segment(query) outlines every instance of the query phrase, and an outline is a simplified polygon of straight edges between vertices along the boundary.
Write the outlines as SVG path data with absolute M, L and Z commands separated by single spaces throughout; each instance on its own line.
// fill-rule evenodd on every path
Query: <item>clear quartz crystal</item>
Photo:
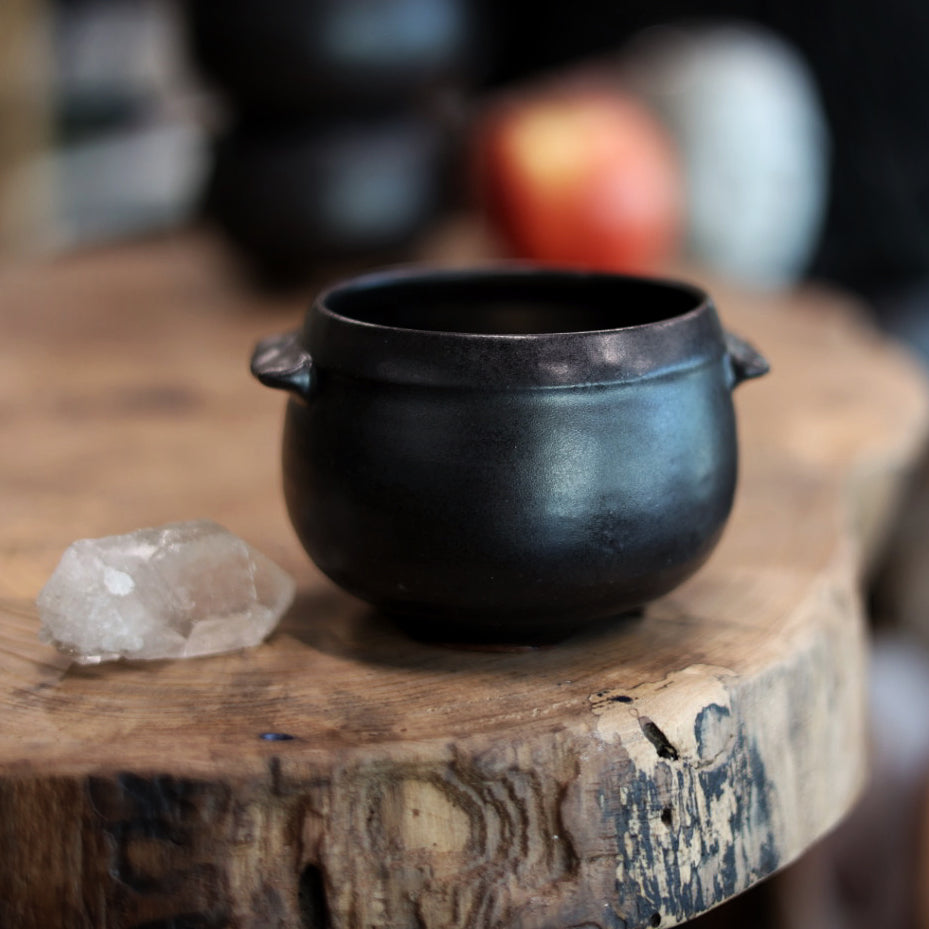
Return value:
M 115 659 L 157 659 L 191 657 L 225 652 L 259 644 L 272 630 L 294 599 L 295 581 L 268 558 L 216 523 L 201 520 L 144 529 L 125 535 L 78 540 L 69 547 L 36 600 L 42 622 L 40 637 L 84 664 Z

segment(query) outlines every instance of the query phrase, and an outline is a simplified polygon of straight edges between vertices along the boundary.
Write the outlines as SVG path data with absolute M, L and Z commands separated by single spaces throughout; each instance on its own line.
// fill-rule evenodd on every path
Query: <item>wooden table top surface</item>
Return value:
M 0 720 L 0 858 L 20 862 L 16 876 L 0 868 L 0 926 L 139 926 L 194 913 L 212 925 L 307 925 L 308 892 L 336 927 L 532 927 L 673 925 L 711 907 L 796 857 L 847 812 L 865 776 L 864 639 L 857 582 L 927 432 L 927 393 L 915 365 L 869 330 L 846 301 L 822 290 L 763 296 L 714 289 L 724 324 L 755 342 L 772 363 L 772 375 L 736 390 L 742 457 L 737 504 L 721 545 L 703 570 L 633 623 L 607 624 L 552 648 L 505 654 L 455 650 L 411 642 L 360 602 L 334 588 L 305 558 L 287 522 L 279 484 L 282 395 L 258 387 L 246 370 L 253 341 L 298 324 L 307 298 L 261 299 L 244 287 L 208 236 L 192 233 L 0 271 Z M 206 659 L 77 667 L 38 641 L 35 596 L 71 540 L 200 517 L 213 518 L 263 551 L 299 578 L 298 602 L 266 644 L 250 651 Z M 433 260 L 467 261 L 471 252 L 455 248 L 433 251 Z M 260 739 L 269 730 L 295 736 L 284 743 Z

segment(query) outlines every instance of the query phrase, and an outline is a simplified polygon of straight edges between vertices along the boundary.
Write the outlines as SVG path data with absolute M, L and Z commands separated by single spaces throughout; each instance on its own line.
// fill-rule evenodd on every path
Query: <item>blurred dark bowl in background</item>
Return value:
M 467 70 L 470 35 L 469 4 L 461 0 L 267 0 L 197 0 L 186 6 L 193 52 L 204 73 L 234 98 L 242 111 L 264 114 L 287 113 L 290 117 L 380 106 L 394 107 L 418 100 L 437 85 L 460 82 Z

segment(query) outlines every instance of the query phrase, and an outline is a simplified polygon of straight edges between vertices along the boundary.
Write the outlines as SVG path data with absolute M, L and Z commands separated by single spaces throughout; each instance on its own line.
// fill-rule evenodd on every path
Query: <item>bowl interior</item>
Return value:
M 687 286 L 641 279 L 540 271 L 475 275 L 441 274 L 387 278 L 374 276 L 331 291 L 325 297 L 325 308 L 335 315 L 362 323 L 420 331 L 502 335 L 521 335 L 612 330 L 655 323 L 695 311 L 703 302 L 703 295 Z

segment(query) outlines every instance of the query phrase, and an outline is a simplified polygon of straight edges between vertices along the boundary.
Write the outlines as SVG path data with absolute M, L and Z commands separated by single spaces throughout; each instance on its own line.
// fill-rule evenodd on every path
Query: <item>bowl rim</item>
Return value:
M 413 265 L 376 270 L 334 283 L 319 293 L 307 314 L 300 339 L 319 369 L 399 383 L 478 387 L 545 387 L 605 384 L 635 380 L 715 362 L 725 354 L 722 329 L 711 298 L 700 286 L 672 279 L 528 265 L 524 263 L 499 263 L 491 265 L 445 269 Z M 512 298 L 514 292 L 556 306 L 563 303 L 584 304 L 583 291 L 596 291 L 601 308 L 606 295 L 647 298 L 657 303 L 675 301 L 679 308 L 657 313 L 655 318 L 607 328 L 586 328 L 532 332 L 478 332 L 420 328 L 377 322 L 351 315 L 342 304 L 373 294 L 395 293 L 404 296 L 450 291 L 468 289 L 485 298 L 495 290 Z

